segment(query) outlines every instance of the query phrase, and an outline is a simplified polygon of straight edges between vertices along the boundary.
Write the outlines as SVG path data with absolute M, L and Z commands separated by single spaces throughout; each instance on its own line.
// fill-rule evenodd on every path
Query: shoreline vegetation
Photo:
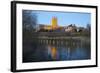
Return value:
M 73 37 L 77 36 L 81 36 L 90 37 L 91 33 L 90 35 L 90 32 L 84 32 L 86 33 L 82 32 L 84 33 L 80 32 L 32 32 L 33 36 L 42 36 L 55 37 L 60 36 L 58 37 L 62 36 L 66 36 L 64 37 L 68 36 L 72 37 L 75 36 Z

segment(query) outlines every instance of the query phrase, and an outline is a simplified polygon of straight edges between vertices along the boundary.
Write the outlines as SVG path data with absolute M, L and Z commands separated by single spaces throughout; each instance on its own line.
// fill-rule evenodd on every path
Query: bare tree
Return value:
M 22 19 L 23 17 L 23 28 L 26 30 L 32 31 L 35 30 L 37 22 L 37 17 L 35 12 L 34 14 L 32 10 L 23 10 L 23 14 L 22 12 L 23 16 Z

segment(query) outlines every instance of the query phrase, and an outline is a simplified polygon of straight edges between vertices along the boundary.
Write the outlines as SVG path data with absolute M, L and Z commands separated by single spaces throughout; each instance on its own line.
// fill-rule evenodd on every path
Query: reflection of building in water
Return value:
M 54 47 L 49 46 L 48 49 L 48 53 L 52 58 L 53 59 L 57 59 L 57 49 L 58 48 Z

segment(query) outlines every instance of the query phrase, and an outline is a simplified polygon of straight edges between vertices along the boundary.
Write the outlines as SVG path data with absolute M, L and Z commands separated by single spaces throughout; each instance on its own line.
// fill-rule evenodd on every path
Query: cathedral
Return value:
M 40 28 L 40 32 L 41 30 L 48 31 L 52 31 L 61 29 L 63 27 L 58 26 L 58 24 L 57 17 L 52 17 L 51 22 L 51 24 L 49 25 L 40 25 L 39 30 Z
M 76 24 L 71 24 L 67 26 L 59 26 L 58 23 L 57 17 L 53 16 L 55 17 L 52 17 L 50 25 L 42 24 L 41 23 L 37 29 L 39 29 L 36 31 L 43 32 L 50 32 L 54 31 L 59 32 L 76 32 L 78 28 L 74 25 Z

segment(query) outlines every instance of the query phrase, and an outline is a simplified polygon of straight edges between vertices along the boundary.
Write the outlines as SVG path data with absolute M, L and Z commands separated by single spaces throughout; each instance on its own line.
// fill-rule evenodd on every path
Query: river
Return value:
M 55 61 L 67 61 L 71 60 L 69 61 L 78 60 L 84 60 L 91 59 L 91 51 L 90 38 L 85 37 L 79 38 L 75 37 L 77 38 L 61 39 L 62 40 L 58 39 L 43 39 L 45 40 L 41 39 L 33 39 L 31 43 L 30 44 L 28 43 L 23 43 L 23 61 L 24 63 L 31 62 L 40 62 Z

